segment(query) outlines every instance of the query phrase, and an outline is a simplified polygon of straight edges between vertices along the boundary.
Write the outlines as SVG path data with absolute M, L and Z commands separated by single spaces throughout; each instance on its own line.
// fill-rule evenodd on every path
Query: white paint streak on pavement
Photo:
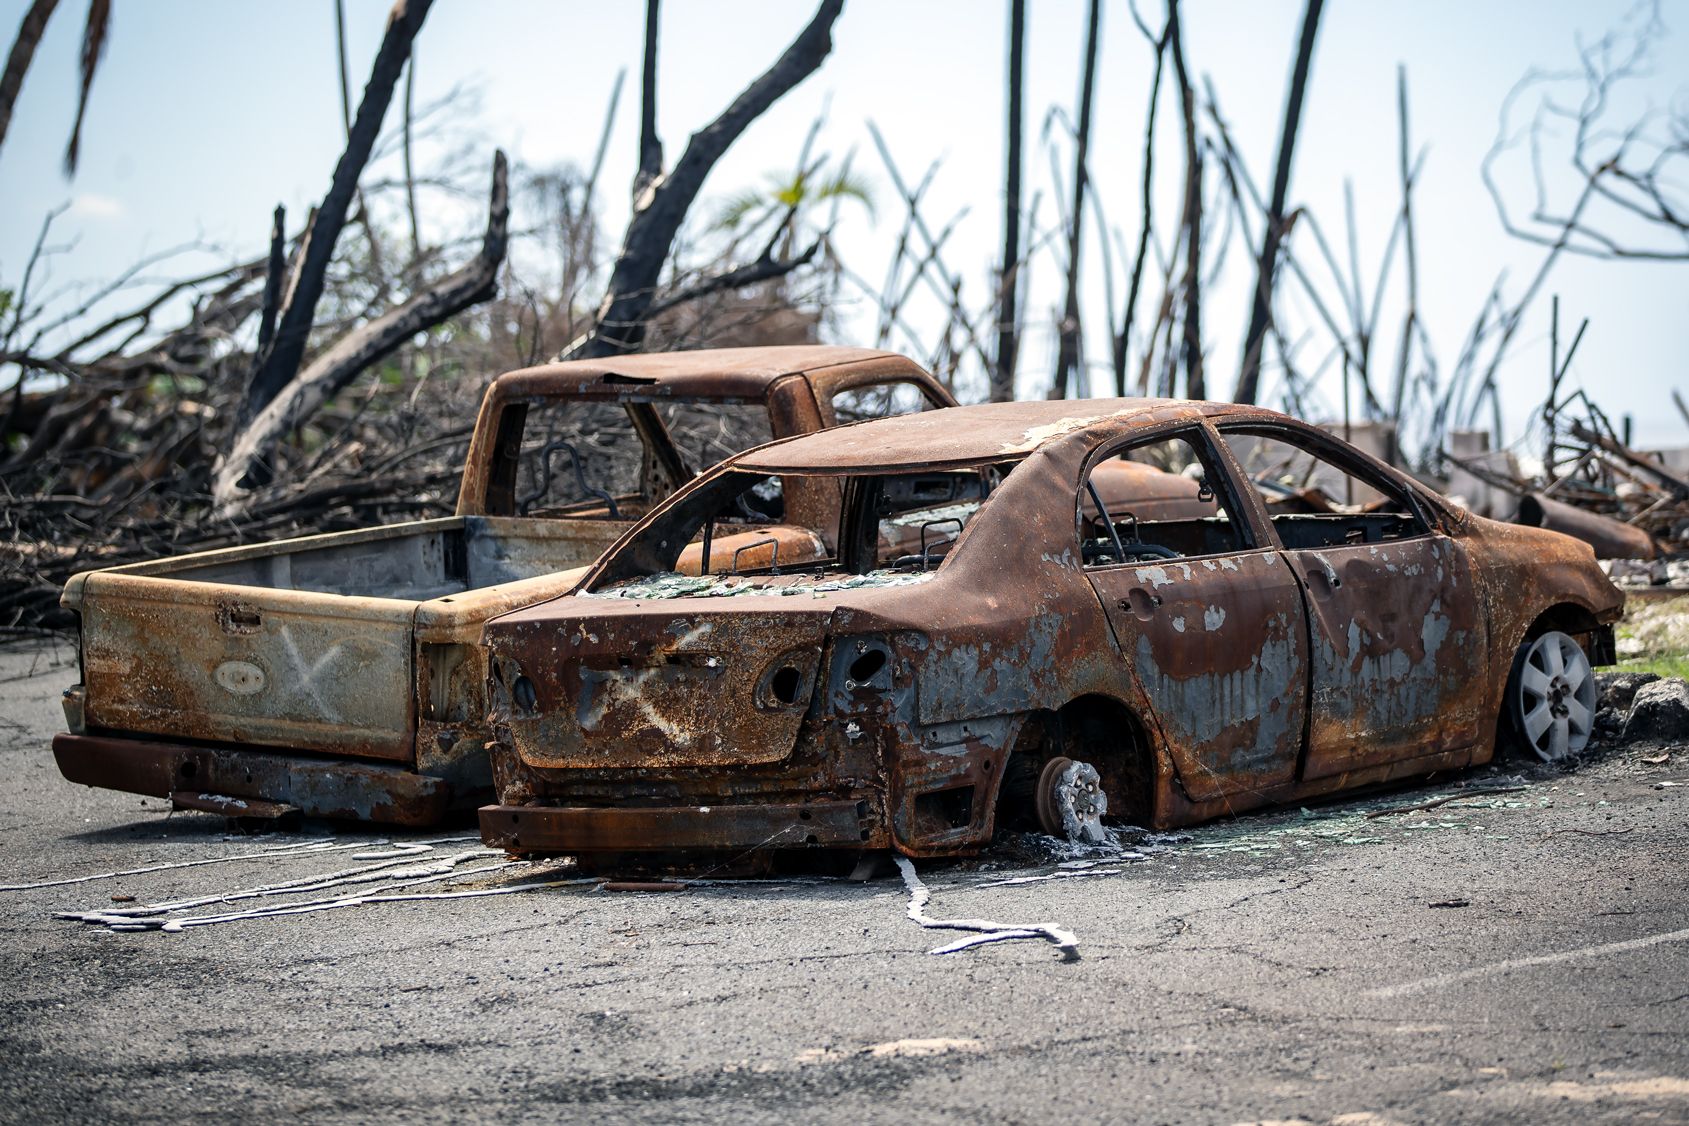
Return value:
M 1689 941 L 1689 928 L 1634 939 L 1585 947 L 1556 953 L 1501 961 L 1462 971 L 1405 982 L 1371 991 L 1371 996 L 1382 998 L 1405 996 L 1459 983 L 1507 973 L 1518 969 L 1566 962 L 1642 949 L 1668 943 Z

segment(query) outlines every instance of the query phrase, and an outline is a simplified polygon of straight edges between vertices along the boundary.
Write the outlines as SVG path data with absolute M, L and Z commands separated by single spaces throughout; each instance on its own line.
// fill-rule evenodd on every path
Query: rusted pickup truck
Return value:
M 567 593 L 601 553 L 658 502 L 720 459 L 754 445 L 869 417 L 949 405 L 953 400 L 931 376 L 904 356 L 862 349 L 805 346 L 685 352 L 555 364 L 501 375 L 488 388 L 470 441 L 455 516 L 215 551 L 79 574 L 65 588 L 61 603 L 80 617 L 81 682 L 64 694 L 68 729 L 52 742 L 61 773 L 76 782 L 171 799 L 175 806 L 256 817 L 291 813 L 426 826 L 475 801 L 490 782 L 485 751 L 487 661 L 477 642 L 487 618 Z M 806 478 L 739 498 L 740 524 L 708 547 L 710 572 L 762 569 L 824 556 L 828 549 L 813 529 L 836 526 L 840 501 L 837 482 Z M 680 570 L 701 569 L 701 544 L 680 553 Z

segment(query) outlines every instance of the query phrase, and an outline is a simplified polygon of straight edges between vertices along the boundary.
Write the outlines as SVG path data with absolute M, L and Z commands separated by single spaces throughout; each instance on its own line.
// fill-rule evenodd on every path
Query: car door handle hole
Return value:
M 1128 596 L 1117 603 L 1122 612 L 1130 613 L 1142 620 L 1148 620 L 1162 603 L 1162 597 L 1136 587 L 1129 592 Z

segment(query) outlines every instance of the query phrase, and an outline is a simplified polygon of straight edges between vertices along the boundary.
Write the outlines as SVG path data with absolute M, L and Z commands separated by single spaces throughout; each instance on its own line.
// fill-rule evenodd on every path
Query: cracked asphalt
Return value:
M 308 824 L 301 833 L 239 838 L 209 814 L 166 814 L 157 801 L 72 786 L 58 777 L 47 743 L 62 722 L 56 697 L 75 677 L 67 646 L 0 651 L 0 884 L 35 883 L 153 865 L 257 857 L 0 894 L 0 1118 L 7 1121 L 239 1119 L 402 1120 L 864 1121 L 1417 1122 L 1689 1121 L 1689 753 L 1613 748 L 1568 769 L 1481 770 L 1322 807 L 1248 817 L 1139 847 L 1139 857 L 1072 868 L 999 856 L 975 865 L 919 865 L 932 896 L 927 915 L 1055 924 L 1077 935 L 1079 960 L 1063 962 L 1048 941 L 1008 941 L 937 957 L 927 951 L 963 935 L 917 927 L 896 874 L 862 885 L 826 879 L 696 886 L 677 894 L 631 894 L 560 882 L 567 870 L 467 872 L 501 862 L 479 855 L 411 893 L 526 888 L 513 894 L 381 902 L 167 931 L 120 932 L 52 915 L 219 893 L 354 867 L 389 840 L 435 840 Z M 342 888 L 183 910 L 184 917 L 356 892 Z M 436 845 L 418 864 L 474 850 L 464 841 Z M 1368 816 L 1466 793 L 1441 807 Z M 299 847 L 319 839 L 347 847 L 333 853 Z

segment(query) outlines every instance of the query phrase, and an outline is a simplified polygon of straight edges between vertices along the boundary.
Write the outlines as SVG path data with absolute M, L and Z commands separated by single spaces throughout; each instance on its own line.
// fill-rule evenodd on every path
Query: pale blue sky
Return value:
M 57 233 L 78 243 L 56 266 L 59 283 L 107 277 L 142 253 L 201 235 L 248 254 L 261 248 L 273 203 L 285 201 L 297 216 L 324 191 L 341 143 L 330 0 L 269 4 L 151 0 L 116 5 L 110 50 L 92 96 L 79 176 L 68 184 L 57 170 L 73 109 L 83 3 L 65 0 L 37 56 L 0 155 L 0 277 L 14 284 L 44 211 L 75 199 Z M 1396 208 L 1395 65 L 1408 64 L 1416 140 L 1431 146 L 1418 198 L 1422 311 L 1447 366 L 1499 268 L 1510 267 L 1515 293 L 1541 255 L 1505 237 L 1477 174 L 1505 93 L 1529 67 L 1572 65 L 1575 35 L 1597 36 L 1631 10 L 1628 1 L 1402 4 L 1333 0 L 1326 7 L 1292 191 L 1341 238 L 1343 178 L 1353 177 L 1367 284 Z M 825 67 L 754 126 L 705 187 L 721 197 L 791 163 L 810 120 L 831 100 L 823 147 L 837 154 L 857 145 L 857 166 L 881 187 L 881 218 L 851 217 L 840 238 L 852 266 L 878 280 L 898 221 L 863 121 L 878 121 L 908 176 L 943 157 L 928 209 L 935 225 L 967 206 L 947 258 L 978 293 L 987 283 L 999 236 L 1005 5 L 994 0 L 848 0 Z M 418 41 L 418 102 L 430 101 L 461 81 L 480 89 L 479 139 L 531 164 L 589 159 L 616 70 L 638 71 L 643 5 L 635 0 L 438 0 Z M 1573 374 L 1614 413 L 1633 412 L 1642 442 L 1689 444 L 1689 431 L 1665 398 L 1673 383 L 1689 393 L 1689 265 L 1616 264 L 1566 259 L 1550 280 L 1567 320 L 1592 319 Z M 664 11 L 660 123 L 670 158 L 810 17 L 809 4 L 769 0 L 670 0 Z M 1255 176 L 1267 180 L 1301 11 L 1299 1 L 1189 0 L 1186 21 L 1191 67 L 1210 76 Z M 1093 170 L 1111 221 L 1135 237 L 1141 125 L 1150 57 L 1120 0 L 1105 5 Z M 1029 3 L 1028 131 L 1034 141 L 1046 106 L 1075 103 L 1084 7 L 1080 0 Z M 1236 246 L 1224 283 L 1204 313 L 1214 390 L 1228 392 L 1243 328 L 1247 272 Z M 1546 384 L 1548 307 L 1545 296 L 1523 328 L 1504 372 L 1509 421 L 1515 433 Z M 1689 0 L 1669 0 L 1648 97 L 1665 104 L 1689 81 Z M 612 237 L 619 232 L 636 148 L 637 104 L 629 87 L 604 179 Z M 1038 309 L 1059 300 L 1049 259 L 1039 267 L 1022 369 L 1028 393 L 1046 380 L 1055 344 Z M 348 11 L 354 80 L 361 87 L 389 5 L 381 0 L 350 0 Z M 1180 183 L 1169 146 L 1156 192 L 1164 214 L 1173 214 Z M 1044 222 L 1052 220 L 1048 156 L 1029 150 L 1029 186 L 1045 189 Z M 26 4 L 0 0 L 0 32 L 9 39 Z M 1100 306 L 1090 313 L 1092 357 L 1105 360 Z M 1096 243 L 1085 257 L 1093 300 L 1102 300 Z M 846 311 L 845 331 L 861 336 L 863 316 Z M 1397 317 L 1387 312 L 1385 349 L 1393 351 Z

